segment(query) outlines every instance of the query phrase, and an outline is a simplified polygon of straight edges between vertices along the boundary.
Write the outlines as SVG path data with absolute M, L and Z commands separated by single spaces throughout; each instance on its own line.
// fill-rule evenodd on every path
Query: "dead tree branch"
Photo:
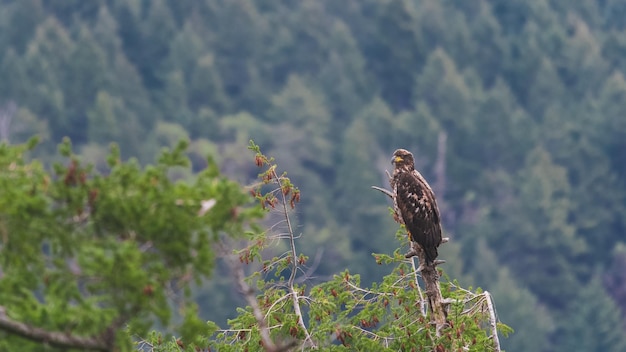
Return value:
M 452 287 L 465 293 L 465 297 L 462 303 L 465 305 L 471 303 L 473 303 L 460 314 L 469 315 L 473 315 L 477 314 L 484 315 L 486 310 L 488 316 L 490 334 L 489 338 L 493 340 L 493 347 L 495 352 L 500 352 L 501 348 L 498 335 L 497 328 L 498 319 L 492 295 L 487 291 L 485 291 L 480 294 L 476 294 L 452 283 Z M 447 303 L 453 303 L 452 301 Z
M 415 284 L 417 288 L 420 299 L 419 306 L 420 304 L 420 311 L 422 315 L 422 316 L 426 317 L 426 310 L 424 302 L 425 302 L 423 296 L 421 288 L 419 284 L 418 276 L 419 274 L 418 270 L 415 264 L 415 262 L 413 258 L 409 258 L 410 261 L 412 266 L 413 272 L 415 279 Z
M 14 320 L 5 314 L 5 308 L 0 306 L 0 329 L 12 334 L 17 335 L 32 341 L 43 343 L 53 347 L 89 350 L 107 352 L 113 350 L 113 334 L 106 333 L 101 336 L 93 336 L 89 337 L 77 336 L 67 332 L 51 331 L 42 328 L 36 327 Z
M 483 294 L 485 296 L 487 308 L 488 308 L 489 316 L 490 327 L 492 336 L 491 337 L 494 342 L 494 347 L 497 352 L 500 352 L 500 344 L 497 331 L 497 318 L 495 310 L 493 303 L 493 298 L 488 291 L 484 291 Z

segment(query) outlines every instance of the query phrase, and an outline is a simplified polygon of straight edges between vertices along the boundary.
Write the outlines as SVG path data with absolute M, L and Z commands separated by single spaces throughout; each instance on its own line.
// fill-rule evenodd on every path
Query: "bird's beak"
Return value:
M 400 156 L 396 156 L 392 158 L 391 163 L 393 164 L 398 163 L 403 161 L 403 160 Z

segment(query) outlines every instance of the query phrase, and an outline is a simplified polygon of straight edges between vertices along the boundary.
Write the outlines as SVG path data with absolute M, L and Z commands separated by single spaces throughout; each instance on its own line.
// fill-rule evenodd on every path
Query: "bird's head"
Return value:
M 405 169 L 410 171 L 414 170 L 414 159 L 412 153 L 404 149 L 397 149 L 393 154 L 392 163 L 395 167 L 395 169 Z

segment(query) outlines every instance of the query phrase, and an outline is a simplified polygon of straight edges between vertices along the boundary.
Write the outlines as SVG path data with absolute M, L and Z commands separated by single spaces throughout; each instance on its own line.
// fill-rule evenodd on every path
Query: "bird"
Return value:
M 405 149 L 397 149 L 393 154 L 392 162 L 394 169 L 390 182 L 392 189 L 392 197 L 394 201 L 394 207 L 400 220 L 405 226 L 411 242 L 419 244 L 425 254 L 426 265 L 432 264 L 438 256 L 437 248 L 442 242 L 442 231 L 440 214 L 434 192 L 422 175 L 415 169 L 414 158 L 412 153 Z M 412 252 L 407 253 L 407 257 L 417 254 L 412 246 Z

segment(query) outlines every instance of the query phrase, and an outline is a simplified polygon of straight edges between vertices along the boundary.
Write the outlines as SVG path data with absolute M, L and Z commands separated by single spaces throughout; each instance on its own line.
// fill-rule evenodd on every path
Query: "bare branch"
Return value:
M 447 314 L 443 300 L 439 284 L 439 275 L 436 268 L 436 263 L 431 263 L 427 264 L 426 259 L 425 252 L 421 250 L 417 252 L 420 261 L 421 275 L 425 285 L 425 289 L 429 304 L 429 308 L 431 315 L 431 322 L 434 322 L 436 326 L 436 333 L 439 337 L 442 329 L 447 325 Z M 415 247 L 419 247 L 419 244 L 415 243 Z
M 390 191 L 386 189 L 376 186 L 371 186 L 371 188 L 379 191 L 385 194 L 391 198 L 393 199 L 393 193 Z
M 313 277 L 313 273 L 316 271 L 319 266 L 322 257 L 324 252 L 324 248 L 318 248 L 316 251 L 315 257 L 313 263 L 301 277 L 296 280 L 296 283 L 302 283 L 312 278 Z
M 498 352 L 500 351 L 500 344 L 497 331 L 497 318 L 494 307 L 493 303 L 493 299 L 491 295 L 488 291 L 484 291 L 483 294 L 486 298 L 486 303 L 489 313 L 489 319 L 492 336 L 494 343 L 494 347 L 496 350 Z
M 284 300 L 288 299 L 290 295 L 284 295 L 278 299 L 267 309 L 267 313 L 265 314 L 264 319 L 267 320 L 267 319 L 274 308 L 276 306 Z
M 111 338 L 107 342 L 104 336 L 93 336 L 89 337 L 77 336 L 67 332 L 51 331 L 16 321 L 6 315 L 4 307 L 0 307 L 0 329 L 12 334 L 14 334 L 35 342 L 45 343 L 53 347 L 79 349 L 108 352 L 113 350 L 113 336 L 108 336 L 113 334 L 107 333 L 106 336 Z
M 356 291 L 361 292 L 364 296 L 369 295 L 373 295 L 377 297 L 380 296 L 392 296 L 392 294 L 390 293 L 380 292 L 376 292 L 366 289 L 364 289 L 360 287 L 355 285 L 349 281 L 346 281 L 346 284 L 351 288 Z
M 389 346 L 389 342 L 398 339 L 394 337 L 387 337 L 378 335 L 375 333 L 371 331 L 366 330 L 356 325 L 353 325 L 354 328 L 360 331 L 364 334 L 370 336 L 374 341 L 379 340 L 383 340 L 386 348 L 390 347 Z
M 425 303 L 424 298 L 419 284 L 418 277 L 418 271 L 416 267 L 415 262 L 413 258 L 410 259 L 410 260 L 412 267 L 416 285 L 420 299 L 419 306 L 420 304 L 420 310 L 422 314 L 422 316 L 426 317 L 426 311 L 424 301 Z

